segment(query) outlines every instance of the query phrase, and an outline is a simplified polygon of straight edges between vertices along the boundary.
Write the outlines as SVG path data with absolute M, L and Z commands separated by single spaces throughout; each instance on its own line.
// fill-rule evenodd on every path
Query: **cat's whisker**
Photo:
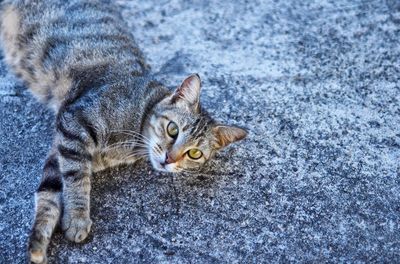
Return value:
M 117 146 L 123 146 L 132 144 L 132 142 L 127 142 L 123 141 L 125 142 L 120 142 L 114 143 L 110 145 L 109 145 L 105 148 L 111 148 Z
M 122 131 L 117 131 L 119 132 L 134 136 L 139 136 L 138 140 L 143 140 L 143 143 L 146 143 L 151 145 L 152 143 L 153 145 L 153 141 L 149 138 L 145 136 L 142 134 L 138 133 L 134 131 L 124 130 L 120 130 Z M 155 144 L 156 147 L 159 148 L 158 144 Z
M 150 139 L 142 134 L 135 131 L 127 130 L 112 130 L 109 132 L 120 133 L 127 134 L 133 136 L 137 136 L 141 138 L 142 139 L 146 140 L 146 142 L 151 142 L 151 139 Z
M 126 153 L 129 155 L 132 154 L 140 153 L 138 154 L 143 153 L 147 153 L 149 152 L 144 149 L 135 149 Z
M 122 148 L 128 149 L 130 147 L 137 147 L 138 149 L 133 150 L 129 155 L 128 157 L 125 157 L 125 159 L 129 158 L 136 155 L 147 156 L 149 155 L 149 149 L 149 145 L 145 143 L 133 141 L 124 141 L 126 142 L 121 142 L 115 143 L 107 147 L 102 150 L 103 152 L 107 152 L 111 151 L 115 149 Z M 163 158 L 162 152 L 158 147 L 157 145 L 153 145 L 150 149 L 151 150 L 157 155 L 160 157 L 158 158 Z
M 129 140 L 121 142 L 118 142 L 110 145 L 105 148 L 110 148 L 116 146 L 124 146 L 128 147 L 132 145 L 132 147 L 138 146 L 145 147 L 146 147 L 152 143 L 148 142 L 142 141 L 140 139 L 136 140 Z
M 148 152 L 144 150 L 139 150 L 141 151 L 133 151 L 127 154 L 130 154 L 128 155 L 133 154 L 148 154 Z
M 119 144 L 111 146 L 101 149 L 103 150 L 100 151 L 104 153 L 120 149 L 129 149 L 129 146 L 126 144 Z
M 107 151 L 118 148 L 122 148 L 137 147 L 142 147 L 147 148 L 148 146 L 148 144 L 142 142 L 136 141 L 124 141 L 122 142 L 118 142 L 110 145 L 102 149 L 102 151 Z
M 138 152 L 140 153 L 134 152 L 136 153 L 131 153 L 128 155 L 122 158 L 126 160 L 127 160 L 133 157 L 144 157 L 148 156 L 148 152 Z

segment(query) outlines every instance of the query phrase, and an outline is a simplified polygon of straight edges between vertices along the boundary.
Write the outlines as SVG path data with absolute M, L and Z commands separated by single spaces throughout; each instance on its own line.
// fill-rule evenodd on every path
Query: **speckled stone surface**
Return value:
M 174 87 L 189 73 L 198 72 L 203 80 L 202 102 L 218 119 L 247 127 L 251 131 L 247 140 L 226 150 L 203 172 L 197 175 L 172 175 L 156 173 L 145 163 L 109 170 L 95 175 L 92 199 L 93 230 L 85 244 L 68 243 L 57 230 L 49 249 L 50 263 L 274 263 L 279 262 L 394 263 L 400 260 L 400 2 L 393 0 L 337 1 L 154 1 L 116 1 L 158 78 L 170 87 Z M 33 215 L 33 195 L 40 179 L 43 162 L 52 140 L 53 115 L 35 100 L 0 64 L 0 263 L 24 263 L 26 242 Z

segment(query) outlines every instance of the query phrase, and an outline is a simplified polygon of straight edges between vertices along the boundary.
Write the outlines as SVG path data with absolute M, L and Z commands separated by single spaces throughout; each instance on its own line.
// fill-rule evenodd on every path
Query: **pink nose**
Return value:
M 167 152 L 166 155 L 165 164 L 169 164 L 177 162 L 173 159 L 171 157 Z

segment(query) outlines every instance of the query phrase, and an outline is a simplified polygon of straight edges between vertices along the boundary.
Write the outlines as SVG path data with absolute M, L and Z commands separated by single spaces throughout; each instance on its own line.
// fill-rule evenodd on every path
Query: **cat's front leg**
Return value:
M 63 173 L 64 184 L 63 195 L 63 215 L 61 221 L 61 225 L 67 239 L 76 242 L 82 242 L 88 235 L 90 231 L 92 223 L 90 216 L 90 192 L 91 188 L 90 183 L 90 174 L 84 169 L 73 169 Z M 83 168 L 85 165 L 78 166 Z
M 73 115 L 73 120 L 69 120 L 70 115 L 62 116 L 59 116 L 57 128 L 59 132 L 59 143 L 57 147 L 59 153 L 60 169 L 63 179 L 63 214 L 61 220 L 61 226 L 67 239 L 76 242 L 82 242 L 88 235 L 90 231 L 92 223 L 90 216 L 90 203 L 92 155 L 91 149 L 96 141 L 94 138 L 94 131 L 86 131 L 93 128 L 81 123 L 75 121 L 76 115 Z

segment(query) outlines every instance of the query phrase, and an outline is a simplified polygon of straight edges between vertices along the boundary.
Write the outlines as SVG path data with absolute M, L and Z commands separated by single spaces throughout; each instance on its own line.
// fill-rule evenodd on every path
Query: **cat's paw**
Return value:
M 35 246 L 35 244 L 34 243 L 29 245 L 29 253 L 28 251 L 30 262 L 38 264 L 47 264 L 46 250 L 42 248 L 39 246 Z
M 62 228 L 64 232 L 67 239 L 71 241 L 79 243 L 83 241 L 88 235 L 90 231 L 92 223 L 91 219 L 87 216 L 75 216 L 71 217 L 64 217 L 62 220 Z

